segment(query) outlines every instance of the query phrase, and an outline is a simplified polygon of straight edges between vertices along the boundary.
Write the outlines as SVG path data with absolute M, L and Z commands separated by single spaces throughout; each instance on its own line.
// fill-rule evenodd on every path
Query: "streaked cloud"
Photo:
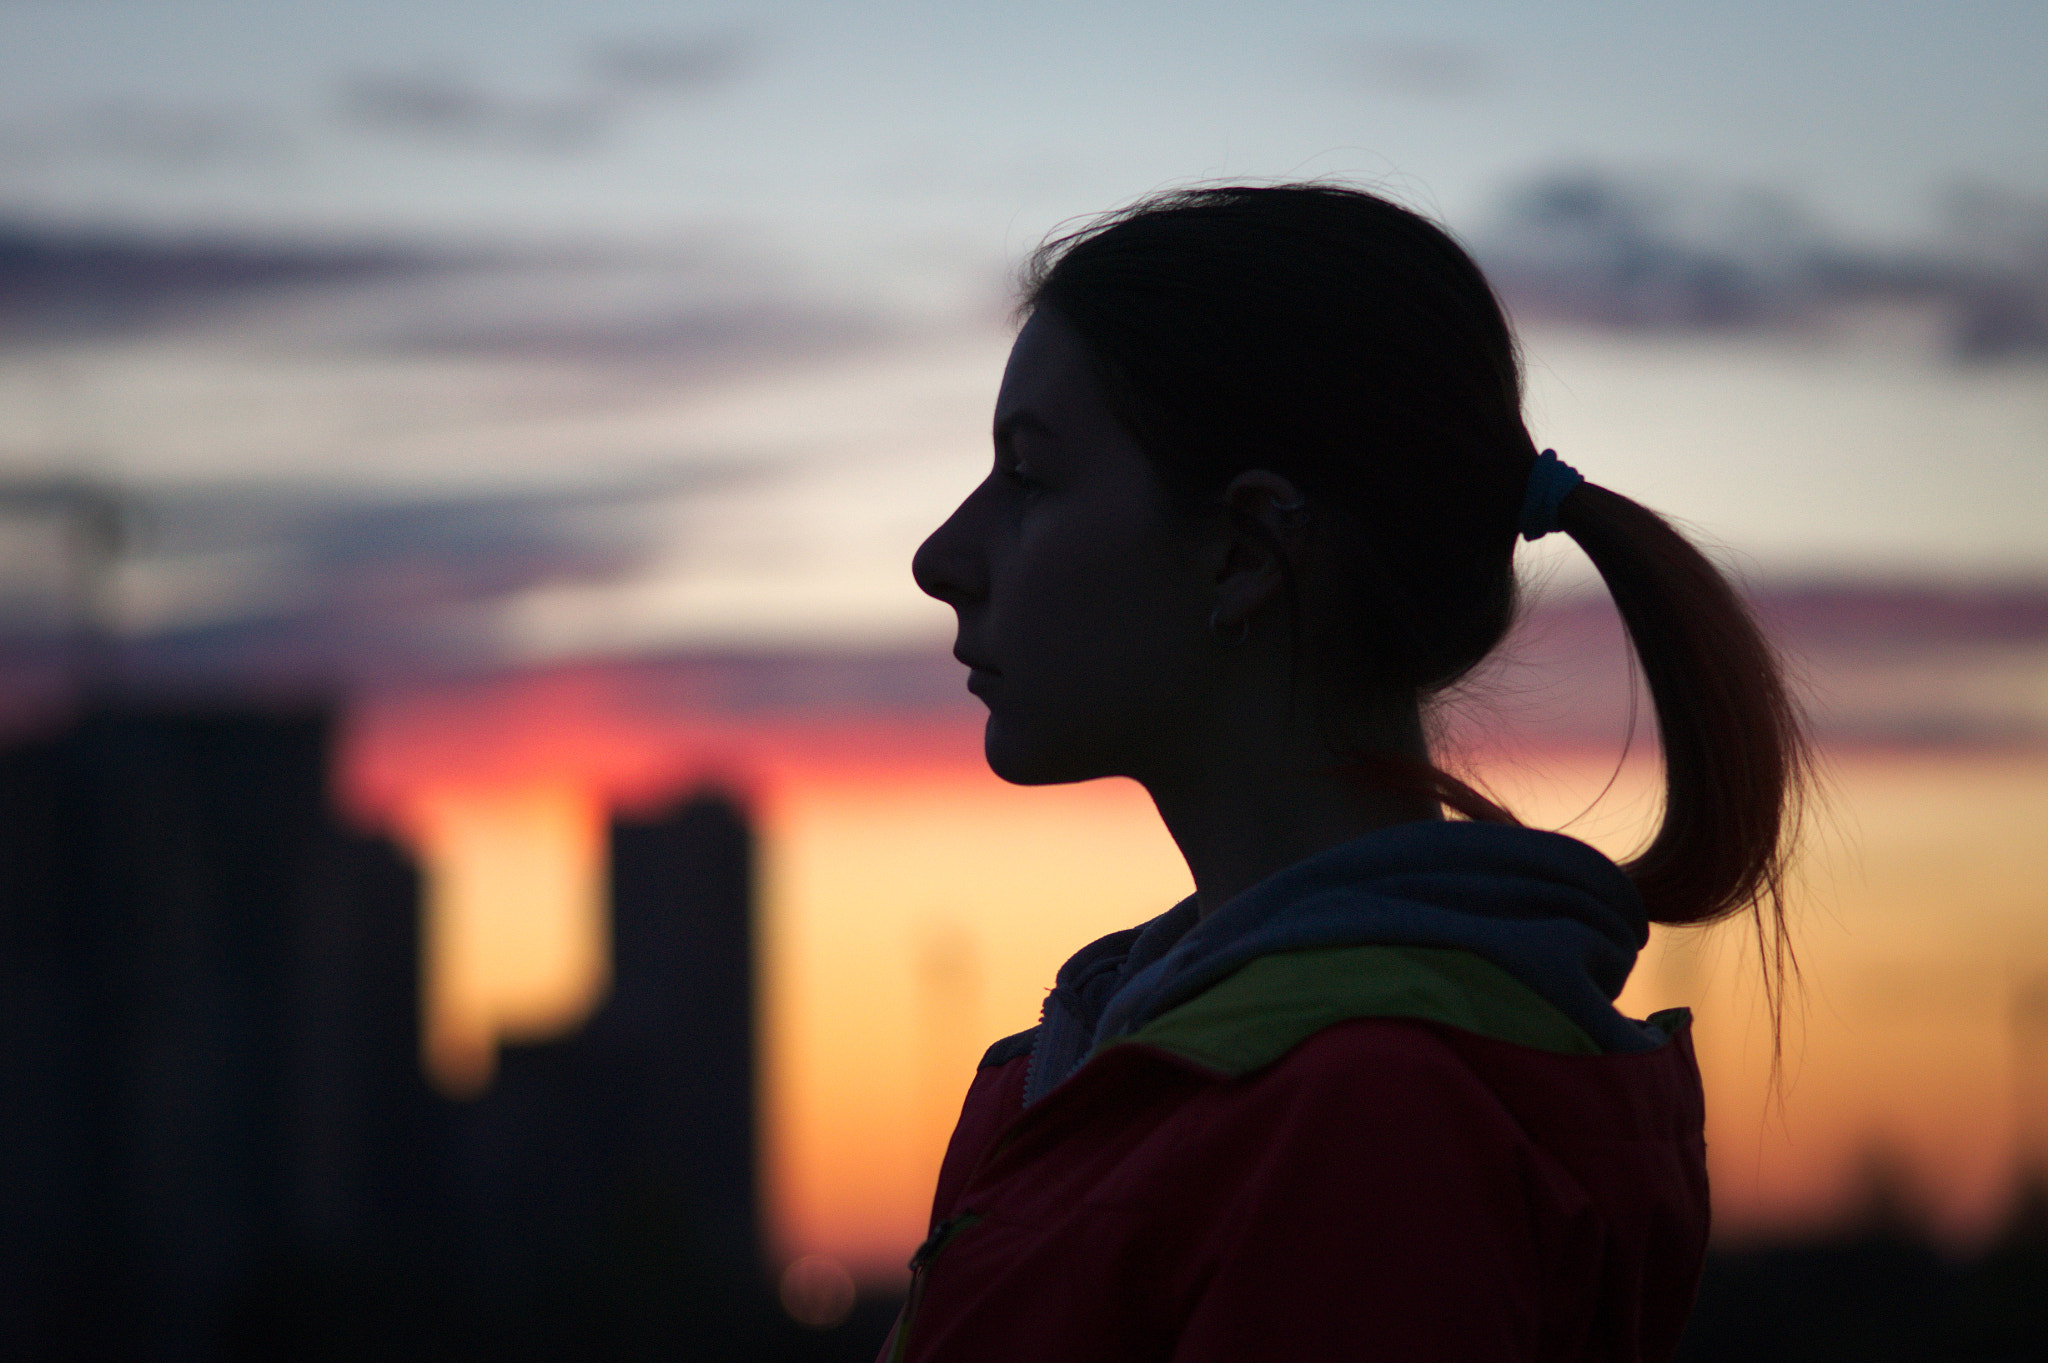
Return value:
M 363 74 L 344 79 L 338 92 L 337 109 L 345 122 L 363 131 L 452 146 L 557 153 L 581 152 L 597 145 L 620 112 L 618 102 L 601 92 L 545 97 L 490 90 L 450 67 Z
M 1654 171 L 1583 167 L 1540 172 L 1509 188 L 1474 236 L 1476 250 L 1496 286 L 1522 316 L 1636 330 L 1806 327 L 1844 309 L 1912 307 L 1932 316 L 1952 358 L 1973 362 L 2048 353 L 2048 200 L 1979 186 L 1945 194 L 1935 235 L 1922 243 L 1879 247 L 1848 241 L 1792 194 L 1766 186 L 1729 183 L 1676 170 Z
M 0 170 L 39 171 L 83 161 L 153 174 L 185 175 L 227 168 L 273 167 L 286 163 L 301 151 L 300 139 L 272 113 L 252 106 L 194 101 L 161 101 L 133 95 L 90 101 L 53 110 L 41 117 L 0 124 Z
M 593 44 L 577 73 L 554 92 L 542 93 L 488 85 L 456 65 L 439 65 L 352 74 L 340 82 L 336 107 L 344 123 L 366 132 L 459 148 L 508 150 L 552 154 L 582 153 L 598 147 L 622 121 L 656 101 L 697 94 L 730 80 L 752 61 L 757 45 L 738 30 L 706 34 L 613 39 Z
M 194 342 L 256 343 L 276 353 L 335 352 L 500 356 L 585 361 L 699 361 L 721 365 L 809 355 L 875 341 L 892 327 L 871 300 L 837 299 L 797 287 L 795 270 L 771 253 L 711 232 L 655 250 L 515 253 L 431 248 L 405 244 L 341 246 L 286 239 L 199 239 L 11 225 L 0 219 L 0 340 L 30 346 L 184 327 Z
M 603 86 L 623 93 L 675 95 L 695 93 L 724 83 L 742 72 L 754 59 L 758 46 L 754 36 L 738 29 L 699 35 L 648 35 L 604 41 L 593 46 L 586 61 L 591 75 Z
M 1490 53 L 1474 45 L 1446 40 L 1398 39 L 1372 39 L 1351 44 L 1342 65 L 1351 80 L 1372 92 L 1424 98 L 1461 98 L 1483 93 L 1499 85 L 1503 71 Z
M 2024 582 L 1950 587 L 1840 582 L 1772 585 L 1756 589 L 1750 600 L 1783 653 L 1816 737 L 1833 746 L 2048 750 L 2048 585 Z M 1624 634 L 1610 601 L 1597 591 L 1571 593 L 1535 605 L 1505 647 L 1450 708 L 1453 729 L 1467 748 L 1535 742 L 1605 745 L 1619 743 L 1630 730 L 1630 692 L 1640 682 L 1627 660 Z M 1646 697 L 1637 694 L 1633 741 L 1644 751 L 1655 751 L 1654 720 Z
M 10 548 L 60 548 L 72 561 L 29 590 L 0 596 L 0 653 L 25 666 L 85 635 L 103 636 L 124 677 L 171 685 L 214 685 L 243 690 L 293 682 L 332 682 L 490 662 L 496 655 L 478 610 L 541 584 L 594 583 L 628 576 L 656 551 L 669 527 L 649 510 L 763 474 L 759 468 L 703 468 L 561 492 L 400 498 L 243 485 L 164 490 L 147 497 L 113 492 L 12 508 L 25 513 L 0 518 L 0 561 Z M 60 533 L 74 504 L 87 510 L 119 506 L 124 529 L 120 537 Z
M 415 274 L 438 262 L 424 251 L 391 247 L 342 248 L 260 240 L 150 238 L 115 232 L 85 233 L 0 221 L 0 295 L 8 304 L 0 316 L 0 340 L 43 342 L 116 332 L 192 317 L 227 301 L 285 287 L 347 283 Z

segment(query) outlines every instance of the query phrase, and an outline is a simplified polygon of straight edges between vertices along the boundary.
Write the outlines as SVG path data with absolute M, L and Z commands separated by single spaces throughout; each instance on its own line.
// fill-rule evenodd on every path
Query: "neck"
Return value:
M 1273 747 L 1216 753 L 1192 772 L 1143 782 L 1189 867 L 1196 886 L 1199 914 L 1204 917 L 1259 880 L 1322 851 L 1387 825 L 1442 818 L 1435 799 L 1412 791 L 1378 788 L 1342 774 L 1341 763 L 1318 742 L 1302 742 L 1284 747 L 1276 758 Z M 1427 759 L 1419 718 L 1411 709 L 1383 738 L 1382 750 Z

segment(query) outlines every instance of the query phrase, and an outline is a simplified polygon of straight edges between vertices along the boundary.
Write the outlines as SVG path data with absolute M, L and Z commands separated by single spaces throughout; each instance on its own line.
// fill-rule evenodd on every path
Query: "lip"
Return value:
M 955 660 L 970 670 L 966 682 L 966 688 L 970 693 L 987 702 L 990 694 L 998 687 L 1001 677 L 1000 671 L 982 660 L 967 653 L 957 645 L 953 652 Z

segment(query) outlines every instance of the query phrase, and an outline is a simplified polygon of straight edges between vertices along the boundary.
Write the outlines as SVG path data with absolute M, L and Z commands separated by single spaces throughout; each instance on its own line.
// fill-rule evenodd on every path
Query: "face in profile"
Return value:
M 921 589 L 953 607 L 957 616 L 956 656 L 971 669 L 967 685 L 989 708 L 984 750 L 994 772 L 1013 783 L 1044 784 L 1122 774 L 1142 780 L 1179 762 L 1217 655 L 1207 623 L 1215 598 L 1215 573 L 1194 519 L 1173 509 L 1146 456 L 1107 408 L 1079 340 L 1057 317 L 1041 310 L 1023 327 L 1010 357 L 994 413 L 994 461 L 990 474 L 917 551 L 912 570 Z

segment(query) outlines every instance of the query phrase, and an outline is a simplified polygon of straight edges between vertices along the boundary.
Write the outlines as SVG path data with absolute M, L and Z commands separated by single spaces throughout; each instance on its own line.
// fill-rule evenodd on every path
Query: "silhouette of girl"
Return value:
M 1190 190 L 1150 199 L 1046 245 L 1031 262 L 1019 333 L 995 408 L 993 470 L 916 554 L 917 583 L 958 613 L 957 654 L 987 709 L 986 757 L 997 775 L 1023 785 L 1127 776 L 1145 786 L 1192 871 L 1197 893 L 1155 919 L 1085 947 L 1061 969 L 1039 1026 L 989 1049 L 946 1156 L 910 1299 L 883 1356 L 906 1361 L 1633 1360 L 1669 1358 L 1691 1303 L 1709 1229 L 1700 1087 L 1684 1009 L 1636 1022 L 1612 1006 L 1653 923 L 1702 924 L 1745 910 L 1781 946 L 1780 874 L 1806 750 L 1773 654 L 1725 579 L 1661 517 L 1537 452 L 1523 424 L 1517 349 L 1490 286 L 1442 229 L 1358 189 L 1312 184 Z M 1578 542 L 1612 590 L 1655 703 L 1666 774 L 1664 820 L 1646 851 L 1624 866 L 1564 835 L 1531 829 L 1431 763 L 1424 708 L 1498 646 L 1515 615 L 1514 547 L 1556 529 Z

